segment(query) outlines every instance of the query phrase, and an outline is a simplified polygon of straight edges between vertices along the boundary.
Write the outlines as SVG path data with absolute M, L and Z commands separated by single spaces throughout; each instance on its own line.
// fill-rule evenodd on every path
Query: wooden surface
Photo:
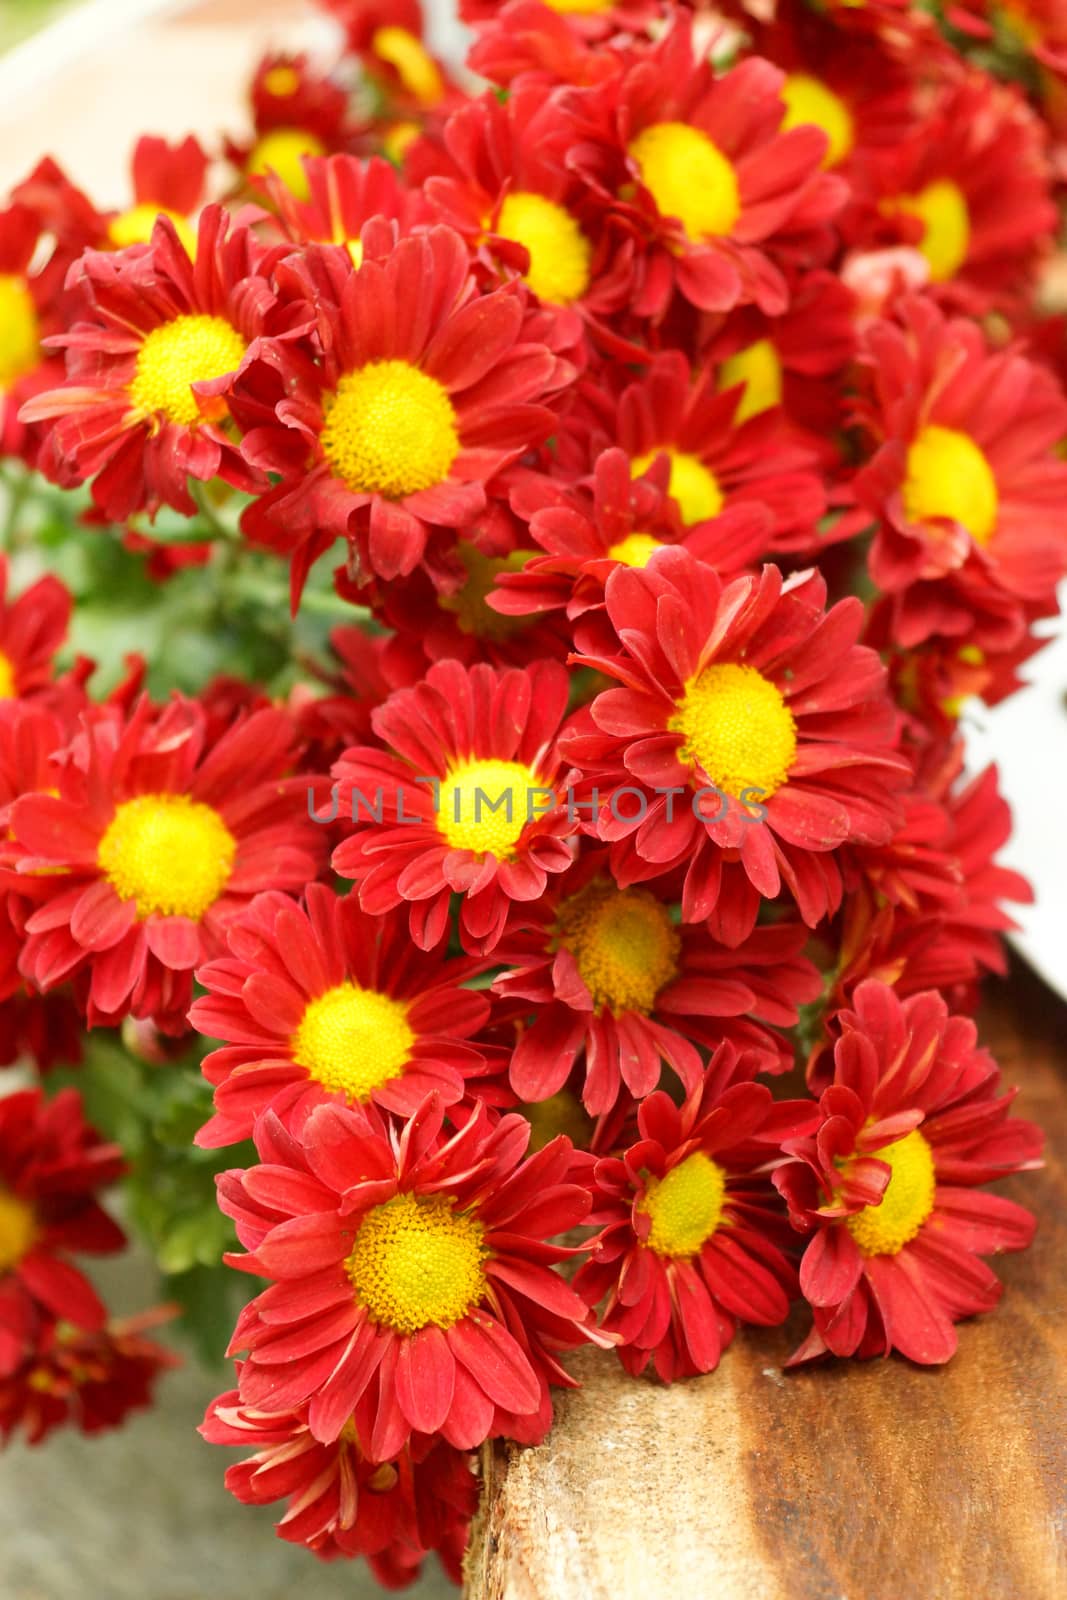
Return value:
M 983 1040 L 995 1050 L 1008 1079 L 1022 1085 L 1017 1110 L 1040 1121 L 1048 1135 L 1047 1167 L 997 1186 L 1037 1211 L 1041 1225 L 1032 1251 L 995 1262 L 1006 1292 L 996 1313 L 961 1326 L 959 1354 L 944 1370 L 920 1370 L 900 1360 L 831 1365 L 785 1376 L 779 1370 L 805 1320 L 799 1311 L 787 1329 L 740 1333 L 715 1374 L 666 1389 L 626 1377 L 612 1356 L 587 1351 L 574 1360 L 585 1387 L 561 1399 L 550 1440 L 539 1449 L 498 1448 L 487 1462 L 487 1493 L 469 1564 L 469 1600 L 1064 1600 L 1067 1582 L 1067 1008 L 1026 972 L 991 987 L 982 1018 Z

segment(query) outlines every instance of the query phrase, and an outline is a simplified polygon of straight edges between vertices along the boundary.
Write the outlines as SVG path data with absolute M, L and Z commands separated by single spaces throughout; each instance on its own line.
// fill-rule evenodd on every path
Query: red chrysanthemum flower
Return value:
M 768 1087 L 752 1082 L 759 1061 L 723 1044 L 679 1108 L 660 1090 L 637 1107 L 637 1139 L 619 1155 L 597 1160 L 590 1182 L 594 1202 L 588 1221 L 604 1225 L 593 1257 L 576 1274 L 575 1288 L 593 1308 L 606 1299 L 601 1325 L 619 1337 L 617 1353 L 625 1369 L 636 1376 L 651 1361 L 663 1382 L 715 1369 L 739 1322 L 770 1326 L 783 1322 L 796 1291 L 796 1270 L 783 1251 L 791 1232 L 768 1177 L 782 1140 L 804 1132 L 818 1114 L 808 1100 L 774 1102 Z
M 880 447 L 855 481 L 856 497 L 881 520 L 868 558 L 872 579 L 892 601 L 888 623 L 895 643 L 908 649 L 935 635 L 961 641 L 971 649 L 1001 651 L 1019 643 L 1030 607 L 1049 604 L 1058 579 L 1067 571 L 1067 541 L 1060 513 L 1067 490 L 1067 466 L 1057 449 L 1067 432 L 1067 401 L 1052 375 L 1013 350 L 989 352 L 979 326 L 963 319 L 946 319 L 929 301 L 912 298 L 902 305 L 897 322 L 880 322 L 866 333 L 862 358 L 869 373 L 869 394 L 859 414 Z
M 263 485 L 242 458 L 230 425 L 227 396 L 235 377 L 265 332 L 281 333 L 293 307 L 275 312 L 277 301 L 264 270 L 266 261 L 249 228 L 231 226 L 222 207 L 208 206 L 200 219 L 194 263 L 168 217 L 157 220 L 150 245 L 113 253 L 87 252 L 78 268 L 89 315 L 56 339 L 67 349 L 67 382 L 39 396 L 22 409 L 23 420 L 53 423 L 41 451 L 40 469 L 65 488 L 91 479 L 94 504 L 109 521 L 123 522 L 132 513 L 168 505 L 191 516 L 196 510 L 186 480 L 220 478 L 249 492 Z
M 196 1143 L 212 1148 L 249 1138 L 256 1117 L 293 1083 L 303 1085 L 310 1105 L 338 1096 L 350 1103 L 371 1100 L 400 1115 L 412 1115 L 434 1089 L 447 1106 L 464 1098 L 466 1079 L 486 1071 L 484 1054 L 468 1041 L 489 1018 L 489 998 L 460 986 L 480 968 L 471 959 L 445 961 L 442 948 L 426 955 L 411 944 L 404 913 L 368 916 L 353 896 L 341 899 L 325 886 L 308 885 L 305 909 L 278 893 L 259 896 L 228 930 L 229 954 L 199 969 L 196 979 L 209 993 L 194 1003 L 189 1020 L 203 1035 L 226 1043 L 203 1060 L 204 1075 L 215 1087 L 215 1115 L 199 1132 Z
M 291 775 L 294 757 L 292 723 L 281 711 L 262 711 L 239 723 L 207 750 L 205 714 L 196 703 L 177 698 L 160 713 L 143 700 L 127 721 L 116 715 L 85 717 L 81 732 L 53 777 L 57 793 L 23 795 L 12 808 L 11 827 L 20 850 L 18 868 L 33 888 L 37 908 L 27 920 L 21 971 L 41 991 L 74 977 L 84 991 L 89 1026 L 112 1025 L 128 1013 L 151 1018 L 166 1031 L 181 1031 L 190 1001 L 193 968 L 223 951 L 226 926 L 254 895 L 268 888 L 297 891 L 316 875 L 325 852 L 322 834 L 306 816 L 307 778 Z
M 346 1425 L 336 1440 L 322 1444 L 309 1430 L 306 1406 L 281 1413 L 266 1412 L 244 1404 L 236 1388 L 212 1401 L 199 1431 L 209 1443 L 254 1450 L 250 1457 L 226 1469 L 226 1488 L 243 1504 L 264 1506 L 282 1500 L 289 1504 L 275 1528 L 278 1537 L 307 1547 L 322 1559 L 366 1557 L 379 1582 L 391 1588 L 390 1575 L 399 1567 L 410 1582 L 427 1553 L 440 1551 L 450 1577 L 459 1582 L 458 1564 L 452 1562 L 457 1523 L 465 1544 L 466 1527 L 477 1506 L 478 1488 L 468 1455 L 443 1441 L 416 1437 L 390 1461 L 371 1463 L 362 1452 L 353 1425 Z
M 52 1322 L 42 1329 L 35 1352 L 10 1376 L 0 1377 L 0 1439 L 9 1441 L 20 1430 L 27 1443 L 35 1446 L 58 1427 L 71 1424 L 90 1437 L 122 1424 L 130 1413 L 152 1405 L 156 1381 L 163 1372 L 181 1365 L 179 1357 L 157 1342 L 144 1336 L 146 1331 L 173 1317 L 175 1308 L 166 1306 L 87 1332 L 62 1322 Z
M 312 65 L 305 54 L 269 53 L 259 62 L 248 91 L 255 137 L 251 142 L 224 141 L 224 152 L 228 160 L 247 178 L 258 179 L 272 172 L 297 198 L 306 199 L 309 193 L 303 158 L 344 149 L 357 130 L 350 116 L 348 95 L 341 85 Z
M 101 1208 L 94 1194 L 119 1176 L 124 1163 L 117 1145 L 105 1144 L 83 1118 L 80 1097 L 74 1089 L 62 1090 L 48 1102 L 38 1088 L 0 1096 L 0 1374 L 11 1375 L 34 1353 L 51 1319 L 61 1319 L 91 1333 L 104 1327 L 107 1312 L 93 1288 L 69 1259 L 69 1253 L 111 1254 L 121 1250 L 125 1242 L 122 1231 Z
M 598 695 L 588 710 L 578 714 L 560 743 L 565 756 L 584 774 L 575 794 L 600 808 L 589 828 L 613 843 L 612 874 L 621 888 L 683 868 L 682 911 L 686 922 L 709 918 L 716 937 L 734 946 L 751 933 L 762 898 L 775 898 L 785 884 L 809 927 L 837 908 L 843 890 L 837 851 L 845 842 L 881 842 L 891 837 L 898 816 L 895 795 L 910 775 L 908 763 L 894 752 L 896 715 L 885 689 L 885 671 L 874 652 L 855 643 L 863 623 L 863 605 L 852 596 L 825 611 L 825 580 L 810 571 L 784 581 L 777 567 L 725 584 L 681 549 L 664 550 L 642 571 L 620 567 L 606 583 L 606 611 L 619 641 L 618 654 L 578 658 L 622 685 Z
M 372 726 L 385 748 L 367 746 L 350 748 L 334 768 L 336 804 L 355 829 L 333 854 L 334 870 L 357 881 L 362 909 L 375 916 L 408 902 L 412 938 L 425 950 L 437 944 L 447 926 L 451 894 L 463 894 L 459 931 L 469 949 L 491 949 L 500 935 L 511 901 L 536 901 L 544 892 L 550 875 L 565 870 L 572 858 L 565 839 L 577 826 L 561 803 L 560 760 L 555 743 L 568 696 L 568 676 L 561 664 L 544 661 L 523 669 L 496 670 L 482 663 L 467 669 L 452 661 L 435 664 L 417 687 L 398 691 L 372 714 Z
M 1045 128 L 1015 86 L 995 82 L 986 72 L 951 73 L 934 104 L 909 137 L 856 163 L 854 203 L 843 224 L 852 243 L 862 247 L 899 242 L 914 246 L 924 255 L 938 296 L 977 315 L 1024 293 L 1039 253 L 1051 247 L 1057 225 Z
M 414 1432 L 436 1434 L 466 1450 L 501 1432 L 523 1442 L 540 1442 L 551 1421 L 550 1383 L 573 1384 L 553 1353 L 590 1341 L 603 1342 L 583 1303 L 551 1268 L 583 1251 L 546 1242 L 583 1221 L 590 1196 L 567 1178 L 573 1155 L 568 1139 L 559 1139 L 524 1161 L 530 1125 L 517 1114 L 498 1119 L 480 1106 L 456 1133 L 444 1130 L 441 1104 L 433 1096 L 413 1119 L 388 1125 L 372 1107 L 319 1106 L 293 1133 L 269 1110 L 254 1130 L 261 1166 L 219 1178 L 220 1203 L 249 1253 L 230 1263 L 275 1282 L 241 1313 L 230 1352 L 249 1351 L 240 1379 L 242 1401 L 259 1409 L 286 1410 L 310 1402 L 307 1422 L 316 1440 L 331 1444 L 351 1421 L 370 1460 L 392 1461 Z
M 930 991 L 901 1001 L 891 988 L 871 980 L 857 988 L 835 1047 L 833 1081 L 820 1098 L 821 1123 L 816 1131 L 783 1146 L 793 1159 L 773 1175 L 796 1227 L 812 1235 L 800 1267 L 800 1287 L 813 1308 L 814 1328 L 791 1359 L 793 1364 L 827 1354 L 865 1357 L 897 1350 L 923 1365 L 944 1362 L 956 1349 L 955 1321 L 995 1306 L 1003 1287 L 979 1256 L 1027 1247 L 1034 1233 L 1034 1217 L 1014 1201 L 977 1190 L 992 1179 L 1040 1165 L 1041 1132 L 1034 1124 L 1008 1116 L 1014 1092 L 1002 1092 L 1000 1072 L 988 1052 L 976 1047 L 976 1029 L 969 1019 L 950 1016 L 942 997 Z
M 533 473 L 522 476 L 509 496 L 512 509 L 528 524 L 535 551 L 523 550 L 523 560 L 500 566 L 485 604 L 503 620 L 562 610 L 577 630 L 580 647 L 589 649 L 603 610 L 604 583 L 618 564 L 641 568 L 665 545 L 683 544 L 695 557 L 727 577 L 758 560 L 770 542 L 772 515 L 764 505 L 740 501 L 707 518 L 686 525 L 676 502 L 648 476 L 632 477 L 632 461 L 622 449 L 607 449 L 596 458 L 591 484 Z
M 518 80 L 539 83 L 545 90 L 562 85 L 592 85 L 617 75 L 621 69 L 617 53 L 598 47 L 573 27 L 574 13 L 562 14 L 540 0 L 510 0 L 504 5 L 490 0 L 463 0 L 463 10 L 475 4 L 484 15 L 467 57 L 468 69 L 507 90 Z M 496 15 L 488 15 L 491 6 Z M 613 6 L 608 15 L 613 20 Z
M 273 347 L 243 375 L 235 409 L 247 429 L 244 454 L 256 466 L 280 476 L 281 482 L 246 511 L 241 525 L 250 539 L 292 556 L 294 600 L 299 596 L 309 565 L 341 535 L 349 539 L 357 565 L 386 579 L 411 572 L 422 556 L 430 526 L 467 527 L 486 509 L 486 482 L 551 433 L 555 418 L 543 402 L 570 380 L 571 367 L 524 333 L 525 294 L 517 283 L 486 295 L 479 291 L 464 243 L 451 229 L 436 227 L 417 237 L 400 240 L 384 259 L 366 259 L 357 271 L 346 253 L 315 245 L 278 267 L 278 281 L 314 303 L 323 353 L 319 362 L 306 349 Z
M 564 157 L 579 135 L 575 120 L 537 84 L 518 84 L 504 102 L 491 92 L 452 113 L 442 133 L 444 152 L 416 148 L 409 163 L 410 180 L 423 183 L 428 201 L 486 260 L 517 273 L 542 301 L 564 308 L 595 297 L 609 263 L 596 248 L 583 216 L 584 185 L 564 167 Z
M 826 508 L 826 495 L 815 452 L 787 428 L 780 407 L 759 408 L 747 418 L 738 418 L 738 377 L 727 372 L 724 383 L 708 365 L 694 376 L 687 356 L 677 349 L 657 354 L 642 377 L 626 386 L 616 399 L 606 376 L 592 372 L 577 385 L 579 402 L 560 435 L 560 462 L 571 469 L 584 465 L 583 457 L 617 445 L 629 455 L 634 476 L 648 473 L 654 485 L 671 496 L 687 529 L 743 508 L 750 528 L 762 510 L 766 535 L 761 553 L 810 547 L 816 543 L 816 525 Z
M 9 570 L 6 556 L 0 552 L 0 702 L 30 695 L 45 688 L 53 678 L 55 657 L 66 638 L 71 612 L 71 595 L 55 576 L 45 576 L 29 587 L 16 599 L 10 600 L 7 594 Z
M 842 206 L 847 192 L 840 180 L 820 169 L 828 143 L 822 130 L 808 124 L 783 131 L 782 73 L 769 62 L 749 56 L 718 77 L 709 60 L 696 61 L 689 18 L 679 17 L 652 48 L 625 58 L 623 71 L 600 86 L 562 92 L 562 105 L 576 116 L 580 131 L 567 164 L 630 237 L 624 246 L 630 271 L 619 275 L 618 306 L 628 305 L 637 316 L 658 319 L 668 310 L 674 288 L 695 307 L 716 312 L 753 301 L 772 316 L 786 309 L 788 288 L 773 255 L 787 256 L 799 238 L 825 228 Z
M 449 99 L 456 86 L 445 64 L 432 54 L 425 43 L 423 13 L 418 0 L 320 0 L 345 29 L 348 47 L 358 57 L 363 71 L 386 104 L 390 117 L 409 117 L 416 132 L 419 118 L 436 109 Z M 387 144 L 391 156 L 401 153 Z
M 364 226 L 377 217 L 395 223 L 400 236 L 405 236 L 430 218 L 430 209 L 419 190 L 404 185 L 394 165 L 375 155 L 366 161 L 344 153 L 325 157 L 305 157 L 303 161 L 306 194 L 301 197 L 273 173 L 263 179 L 263 188 L 275 207 L 280 224 L 289 238 L 300 243 L 313 241 L 345 246 L 355 266 L 361 265 L 364 252 L 362 237 Z
M 800 953 L 807 936 L 803 927 L 782 924 L 756 929 L 736 950 L 715 943 L 703 928 L 675 926 L 671 895 L 646 887 L 621 889 L 611 880 L 604 850 L 593 850 L 531 907 L 516 908 L 516 927 L 507 929 L 493 956 L 505 968 L 492 987 L 527 1024 L 521 1031 L 510 1065 L 510 1085 L 522 1101 L 538 1103 L 561 1090 L 584 1051 L 582 1099 L 591 1116 L 611 1111 L 623 1089 L 640 1099 L 660 1083 L 662 1061 L 677 1073 L 687 1091 L 692 1091 L 703 1071 L 698 1047 L 713 1048 L 726 1037 L 760 1057 L 763 1070 L 778 1071 L 793 1065 L 793 1051 L 771 1030 L 795 1024 L 799 1007 L 821 994 L 820 975 Z
M 80 239 L 83 248 L 116 249 L 149 244 L 157 217 L 169 217 L 183 246 L 192 257 L 196 250 L 196 232 L 191 220 L 205 201 L 208 157 L 195 137 L 191 135 L 172 145 L 162 138 L 146 135 L 137 139 L 130 162 L 132 205 L 121 211 L 99 211 L 90 199 L 74 185 L 54 160 L 46 156 L 14 192 L 14 198 L 36 210 L 46 228 L 59 239 Z

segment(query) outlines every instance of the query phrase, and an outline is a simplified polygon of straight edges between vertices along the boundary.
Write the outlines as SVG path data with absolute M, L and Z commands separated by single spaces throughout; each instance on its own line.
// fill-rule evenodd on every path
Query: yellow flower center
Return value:
M 451 1201 L 443 1197 L 423 1199 L 404 1193 L 369 1211 L 360 1227 L 346 1267 L 357 1296 L 374 1320 L 407 1335 L 431 1324 L 445 1329 L 456 1323 L 483 1298 L 487 1287 L 483 1264 L 487 1254 L 482 1227 L 473 1215 L 455 1212 Z
M 10 699 L 16 696 L 16 676 L 14 666 L 6 654 L 0 651 L 0 699 Z
M 354 492 L 379 494 L 393 500 L 428 489 L 446 479 L 460 447 L 456 415 L 447 391 L 432 377 L 402 359 L 377 361 L 341 377 L 336 393 L 325 400 L 321 440 L 323 451 L 333 470 Z
M 925 232 L 917 247 L 929 264 L 931 279 L 935 282 L 943 282 L 953 277 L 965 262 L 970 244 L 970 218 L 965 196 L 956 184 L 945 178 L 933 182 L 916 194 L 897 197 L 885 203 L 885 210 L 897 210 L 916 217 L 924 223 Z
M 200 313 L 178 317 L 150 331 L 142 342 L 129 392 L 133 406 L 143 417 L 159 413 L 180 426 L 193 427 L 202 419 L 199 403 L 190 386 L 195 382 L 206 382 L 236 371 L 248 347 L 239 332 L 224 318 Z
M 300 76 L 296 69 L 289 65 L 281 64 L 270 69 L 263 77 L 262 83 L 266 93 L 275 98 L 288 98 L 295 94 L 300 86 Z
M 536 773 L 520 762 L 487 759 L 468 761 L 454 767 L 441 784 L 436 826 L 452 848 L 482 854 L 491 853 L 502 861 L 513 859 L 517 842 L 528 821 L 549 808 L 547 796 L 537 793 L 542 787 Z
M 560 305 L 567 305 L 580 298 L 589 287 L 592 246 L 577 222 L 564 207 L 537 193 L 520 191 L 508 194 L 501 207 L 495 231 L 500 236 L 523 245 L 529 253 L 530 265 L 523 281 L 543 300 Z
M 664 905 L 645 889 L 619 890 L 610 884 L 595 881 L 562 902 L 556 920 L 552 948 L 564 947 L 570 951 L 598 1012 L 607 1006 L 616 1014 L 628 1010 L 649 1014 L 661 990 L 676 976 L 681 940 Z
M 703 1152 L 697 1151 L 673 1168 L 662 1179 L 648 1178 L 645 1194 L 637 1209 L 650 1217 L 651 1225 L 646 1244 L 659 1254 L 674 1257 L 687 1257 L 695 1254 L 714 1233 L 721 1221 L 726 1191 L 724 1171 Z
M 961 524 L 978 544 L 986 544 L 995 530 L 998 516 L 999 499 L 995 475 L 983 452 L 966 433 L 930 424 L 922 429 L 908 450 L 903 497 L 904 510 L 910 522 L 922 522 L 941 517 Z
M 0 274 L 0 390 L 7 390 L 22 376 L 37 365 L 40 353 L 38 325 L 35 306 L 27 285 L 20 276 Z
M 545 0 L 550 9 L 560 14 L 587 15 L 602 13 L 611 9 L 617 0 Z
M 12 1270 L 32 1248 L 38 1231 L 33 1210 L 22 1200 L 0 1186 L 0 1275 Z
M 783 132 L 802 125 L 814 125 L 826 133 L 829 143 L 821 164 L 825 167 L 834 166 L 850 153 L 854 144 L 854 121 L 847 104 L 823 82 L 805 73 L 789 74 L 781 92 L 787 109 L 781 125 Z
M 444 85 L 439 69 L 418 38 L 406 29 L 398 26 L 383 26 L 376 30 L 371 41 L 371 51 L 396 71 L 406 91 L 422 104 L 428 105 L 437 104 L 444 96 Z
M 631 461 L 631 477 L 639 477 L 646 472 L 660 454 L 666 454 L 670 459 L 669 493 L 678 504 L 684 524 L 691 525 L 717 515 L 723 507 L 724 498 L 714 475 L 699 458 L 691 454 L 662 446 Z
M 764 338 L 753 342 L 726 359 L 719 368 L 718 385 L 720 392 L 745 383 L 734 417 L 735 423 L 740 424 L 752 417 L 781 404 L 783 393 L 783 377 L 781 361 L 772 339 Z
M 633 532 L 611 546 L 607 553 L 609 557 L 627 566 L 643 569 L 657 549 L 663 548 L 663 541 L 646 532 Z
M 420 135 L 422 130 L 416 122 L 405 120 L 394 124 L 382 134 L 382 152 L 395 165 L 402 166 L 406 152 L 411 145 Z
M 457 624 L 463 633 L 494 641 L 503 641 L 531 624 L 532 618 L 510 616 L 497 612 L 486 604 L 486 598 L 495 589 L 497 576 L 502 573 L 520 571 L 537 552 L 530 549 L 516 550 L 503 557 L 489 557 L 469 541 L 460 540 L 455 552 L 470 576 L 464 585 L 452 594 L 441 595 L 438 602 L 441 608 L 455 615 Z
M 121 900 L 135 900 L 140 920 L 154 914 L 200 919 L 221 895 L 232 873 L 238 844 L 215 809 L 180 794 L 141 795 L 119 805 L 98 847 L 98 864 Z
M 559 1135 L 567 1135 L 578 1148 L 588 1148 L 594 1126 L 578 1098 L 570 1089 L 562 1089 L 544 1101 L 525 1105 L 520 1108 L 531 1125 L 529 1152 L 533 1153 L 541 1149 Z
M 196 234 L 187 219 L 174 211 L 148 203 L 136 205 L 112 219 L 108 226 L 108 237 L 111 244 L 120 249 L 150 241 L 156 221 L 161 216 L 167 216 L 173 223 L 180 242 L 191 259 L 196 255 Z
M 279 128 L 266 133 L 257 141 L 248 159 L 248 173 L 259 176 L 272 170 L 296 199 L 307 200 L 311 191 L 302 162 L 303 156 L 323 156 L 327 151 L 321 140 L 308 130 L 293 128 Z
M 347 982 L 332 988 L 309 1003 L 292 1041 L 293 1059 L 327 1090 L 344 1092 L 351 1101 L 365 1101 L 373 1090 L 402 1073 L 416 1039 L 407 1019 L 407 1006 L 388 995 Z
M 933 1210 L 936 1182 L 933 1154 L 929 1145 L 919 1130 L 914 1130 L 902 1139 L 873 1153 L 890 1166 L 891 1175 L 880 1204 L 867 1206 L 846 1219 L 848 1228 L 864 1256 L 893 1255 L 916 1236 Z
M 732 164 L 703 132 L 681 122 L 663 122 L 647 127 L 629 144 L 628 153 L 638 166 L 641 180 L 662 215 L 679 220 L 689 240 L 728 235 L 742 212 L 738 182 Z
M 687 684 L 677 712 L 667 726 L 685 736 L 679 756 L 698 765 L 713 785 L 726 794 L 739 799 L 746 789 L 760 789 L 767 798 L 787 780 L 797 749 L 796 724 L 778 688 L 751 666 L 734 663 L 710 664 Z

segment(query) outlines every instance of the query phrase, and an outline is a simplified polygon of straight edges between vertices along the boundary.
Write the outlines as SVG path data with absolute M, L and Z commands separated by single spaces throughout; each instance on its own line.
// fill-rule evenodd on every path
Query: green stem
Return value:
M 17 525 L 21 511 L 30 493 L 32 475 L 29 470 L 22 468 L 14 478 L 5 469 L 2 480 L 8 496 L 6 513 L 0 538 L 0 546 L 5 550 L 12 550 L 18 542 L 17 533 Z
M 210 535 L 214 539 L 231 544 L 239 540 L 240 536 L 236 531 L 227 525 L 211 502 L 207 492 L 207 486 L 198 480 L 189 479 L 190 494 L 196 505 L 201 518 L 207 525 Z

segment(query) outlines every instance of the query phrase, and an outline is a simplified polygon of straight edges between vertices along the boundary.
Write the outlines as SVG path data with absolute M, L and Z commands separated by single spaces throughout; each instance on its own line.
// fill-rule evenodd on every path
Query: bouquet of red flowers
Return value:
M 139 140 L 127 211 L 102 211 L 45 158 L 0 212 L 0 379 L 13 579 L 0 609 L 0 832 L 3 1058 L 41 1076 L 0 1101 L 0 1430 L 39 1438 L 64 1421 L 100 1429 L 145 1402 L 168 1353 L 144 1333 L 165 1311 L 116 1325 L 77 1260 L 124 1243 L 98 1192 L 125 1172 L 125 1214 L 153 1247 L 171 1299 L 204 1350 L 236 1358 L 235 1385 L 208 1409 L 205 1437 L 250 1452 L 226 1482 L 242 1501 L 283 1503 L 278 1532 L 326 1558 L 363 1555 L 386 1586 L 404 1585 L 431 1551 L 457 1576 L 478 1489 L 472 1454 L 489 1439 L 542 1440 L 570 1350 L 589 1341 L 663 1383 L 712 1370 L 740 1326 L 781 1324 L 797 1299 L 811 1310 L 789 1364 L 891 1353 L 931 1365 L 953 1356 L 958 1319 L 993 1309 L 1003 1288 L 984 1258 L 1028 1245 L 1035 1218 L 987 1184 L 1040 1163 L 1040 1130 L 1022 1119 L 970 1016 L 1027 884 L 996 862 L 1011 827 L 994 771 L 968 771 L 959 708 L 1011 694 L 1067 567 L 1067 357 L 1047 285 L 1062 176 L 1064 42 L 1050 7 L 990 12 L 885 1 L 766 7 L 645 0 L 466 0 L 467 70 L 435 59 L 414 2 L 331 0 L 339 59 L 267 56 L 250 86 L 254 138 L 214 149 Z

